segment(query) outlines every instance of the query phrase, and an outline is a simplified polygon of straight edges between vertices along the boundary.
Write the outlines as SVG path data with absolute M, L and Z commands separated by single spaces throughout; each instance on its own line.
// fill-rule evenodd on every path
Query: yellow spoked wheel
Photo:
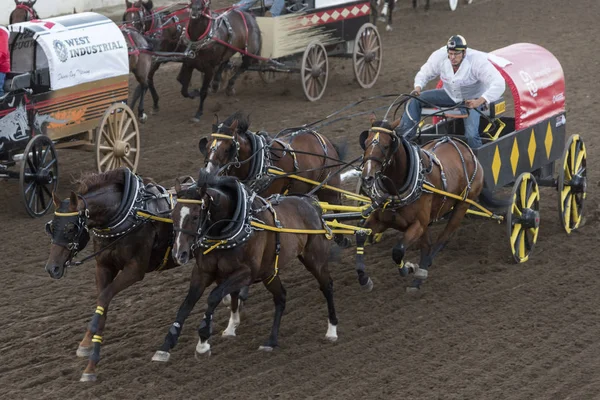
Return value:
M 114 103 L 106 110 L 98 128 L 96 130 L 96 162 L 99 173 L 106 172 L 124 166 L 129 167 L 135 174 L 140 158 L 140 134 L 138 124 L 134 114 L 126 104 L 122 103 Z
M 559 217 L 564 228 L 567 234 L 578 228 L 581 222 L 584 208 L 584 201 L 586 197 L 587 181 L 586 160 L 587 156 L 584 141 L 577 135 L 572 135 L 568 141 L 558 170 Z
M 538 238 L 540 217 L 539 209 L 540 203 L 540 194 L 538 185 L 534 177 L 529 173 L 523 173 L 517 179 L 513 187 L 511 195 L 511 203 L 506 216 L 507 230 L 511 252 L 515 261 L 519 263 L 527 261 L 534 248 Z

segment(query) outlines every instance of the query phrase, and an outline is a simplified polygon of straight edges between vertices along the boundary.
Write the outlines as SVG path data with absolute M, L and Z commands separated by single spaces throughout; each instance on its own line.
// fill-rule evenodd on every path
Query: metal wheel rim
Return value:
M 455 11 L 457 9 L 458 1 L 459 0 L 449 0 L 449 7 L 451 11 Z
M 140 136 L 138 123 L 132 111 L 126 104 L 120 103 L 114 103 L 106 111 L 98 128 L 96 134 L 96 162 L 98 170 L 100 173 L 115 169 L 124 166 L 129 167 L 134 173 L 137 171 L 140 155 Z M 127 155 L 122 155 L 120 148 L 126 144 L 129 145 Z
M 52 142 L 49 138 L 43 135 L 37 135 L 26 146 L 20 170 L 20 180 L 21 196 L 27 212 L 31 217 L 40 217 L 46 214 L 53 204 L 52 195 L 56 190 L 58 185 L 58 163 L 56 151 Z M 51 178 L 51 182 L 46 184 L 37 182 L 27 177 L 39 172 L 42 169 L 49 171 Z
M 375 83 L 381 70 L 383 53 L 382 51 L 381 40 L 377 29 L 372 23 L 366 23 L 360 27 L 355 40 L 353 55 L 353 66 L 356 79 L 359 85 L 364 88 L 371 88 Z M 373 61 L 365 62 L 365 53 L 371 51 L 377 54 Z
M 320 42 L 312 42 L 307 47 L 303 55 L 302 62 L 301 73 L 302 85 L 305 96 L 310 101 L 318 101 L 323 95 L 327 86 L 328 74 L 328 62 L 326 50 Z M 324 68 L 324 73 L 317 77 L 312 77 L 311 72 L 315 66 L 317 67 Z
M 517 179 L 513 187 L 511 195 L 511 204 L 507 210 L 506 221 L 507 231 L 511 253 L 515 262 L 520 263 L 526 262 L 534 249 L 536 244 L 539 232 L 539 226 L 536 228 L 525 228 L 520 224 L 519 219 L 525 208 L 537 211 L 539 214 L 540 198 L 539 187 L 534 177 L 529 173 L 523 173 Z
M 585 144 L 578 135 L 572 135 L 569 139 L 565 148 L 558 173 L 558 191 L 559 217 L 561 223 L 567 234 L 578 228 L 581 222 L 587 193 L 586 189 L 581 193 L 572 193 L 569 183 L 574 175 L 582 176 L 587 182 L 587 171 L 586 167 L 587 155 Z

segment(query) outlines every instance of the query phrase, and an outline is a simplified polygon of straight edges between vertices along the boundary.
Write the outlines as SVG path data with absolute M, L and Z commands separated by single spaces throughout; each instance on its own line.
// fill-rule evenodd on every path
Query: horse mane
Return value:
M 208 172 L 202 167 L 199 172 L 197 183 L 196 182 L 197 187 L 201 187 L 205 185 L 209 187 L 232 187 L 236 185 L 238 181 L 236 177 L 224 175 L 213 175 Z
M 124 186 L 126 167 L 121 167 L 116 169 L 102 173 L 83 173 L 75 182 L 78 186 L 77 192 L 82 195 L 86 194 L 105 186 L 113 184 Z M 144 178 L 143 180 L 144 184 L 155 183 L 151 178 Z
M 223 126 L 230 126 L 236 119 L 238 122 L 237 129 L 237 133 L 244 133 L 249 130 L 250 124 L 249 116 L 244 115 L 241 111 L 236 111 L 236 112 L 223 121 Z
M 392 130 L 391 122 L 387 120 L 376 120 L 378 121 L 374 121 L 372 124 L 373 127 L 380 127 L 385 129 Z

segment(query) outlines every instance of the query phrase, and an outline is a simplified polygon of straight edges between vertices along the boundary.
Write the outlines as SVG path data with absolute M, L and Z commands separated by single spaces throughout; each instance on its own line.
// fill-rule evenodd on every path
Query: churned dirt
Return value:
M 251 114 L 252 128 L 272 131 L 309 122 L 365 96 L 408 91 L 419 65 L 453 33 L 462 33 L 474 48 L 490 51 L 519 41 L 539 44 L 550 50 L 562 63 L 567 80 L 567 134 L 581 133 L 588 147 L 588 197 L 583 228 L 567 237 L 558 219 L 556 190 L 543 188 L 539 242 L 530 261 L 516 266 L 511 260 L 505 226 L 482 220 L 466 220 L 449 246 L 437 258 L 426 285 L 417 296 L 404 293 L 408 280 L 400 279 L 390 257 L 397 235 L 389 231 L 380 243 L 366 247 L 366 264 L 376 286 L 371 293 L 361 292 L 355 278 L 353 249 L 343 250 L 331 264 L 339 322 L 339 340 L 332 344 L 323 340 L 327 327 L 325 302 L 314 279 L 297 263 L 282 267 L 282 277 L 289 295 L 280 335 L 280 348 L 269 354 L 256 351 L 270 330 L 274 304 L 262 286 L 253 286 L 236 338 L 225 340 L 218 335 L 227 326 L 228 310 L 221 306 L 216 313 L 211 358 L 195 359 L 196 330 L 205 307 L 205 295 L 192 313 L 168 364 L 151 363 L 186 293 L 192 265 L 152 275 L 114 298 L 104 337 L 98 382 L 90 385 L 77 382 L 87 362 L 74 355 L 95 306 L 94 261 L 74 269 L 57 282 L 43 271 L 50 244 L 43 227 L 49 217 L 34 220 L 27 217 L 21 204 L 17 182 L 4 182 L 0 194 L 0 239 L 3 264 L 0 268 L 0 398 L 12 399 L 118 398 L 123 399 L 193 398 L 212 399 L 324 398 L 355 399 L 600 399 L 599 286 L 597 263 L 599 205 L 596 195 L 600 178 L 596 150 L 600 142 L 597 123 L 599 58 L 592 39 L 598 36 L 597 20 L 600 4 L 595 0 L 563 1 L 477 0 L 450 13 L 445 1 L 434 2 L 430 11 L 412 10 L 403 4 L 395 15 L 394 31 L 388 32 L 379 25 L 385 50 L 382 73 L 373 89 L 363 90 L 354 82 L 351 60 L 334 59 L 325 97 L 315 103 L 305 102 L 298 76 L 282 77 L 272 85 L 263 84 L 255 72 L 240 79 L 235 99 L 220 93 L 208 97 L 204 119 L 198 124 L 189 123 L 198 102 L 182 98 L 175 78 L 178 65 L 163 66 L 156 77 L 162 109 L 142 126 L 143 144 L 139 173 L 170 187 L 178 175 L 195 174 L 202 163 L 196 146 L 200 137 L 209 133 L 213 112 L 223 118 L 239 109 Z M 80 171 L 94 169 L 94 153 L 60 149 L 60 194 L 66 197 Z M 322 132 L 336 142 L 348 142 L 352 158 L 359 154 L 358 135 L 368 124 L 364 117 L 330 126 Z M 410 251 L 407 257 L 418 261 L 417 251 Z M 195 73 L 194 86 L 200 86 L 199 74 Z

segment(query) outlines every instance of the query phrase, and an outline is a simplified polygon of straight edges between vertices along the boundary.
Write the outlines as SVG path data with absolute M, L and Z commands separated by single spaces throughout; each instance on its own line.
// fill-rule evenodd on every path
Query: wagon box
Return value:
M 33 20 L 8 26 L 11 72 L 7 74 L 4 87 L 5 95 L 0 98 L 0 177 L 20 179 L 22 196 L 27 212 L 32 216 L 43 216 L 52 205 L 52 194 L 58 186 L 58 165 L 55 148 L 76 148 L 95 151 L 97 168 L 101 172 L 127 165 L 135 173 L 139 159 L 140 136 L 138 124 L 133 113 L 126 103 L 128 98 L 129 58 L 126 40 L 118 26 L 110 19 L 100 14 L 90 12 L 40 20 Z M 19 164 L 20 172 L 9 170 Z

